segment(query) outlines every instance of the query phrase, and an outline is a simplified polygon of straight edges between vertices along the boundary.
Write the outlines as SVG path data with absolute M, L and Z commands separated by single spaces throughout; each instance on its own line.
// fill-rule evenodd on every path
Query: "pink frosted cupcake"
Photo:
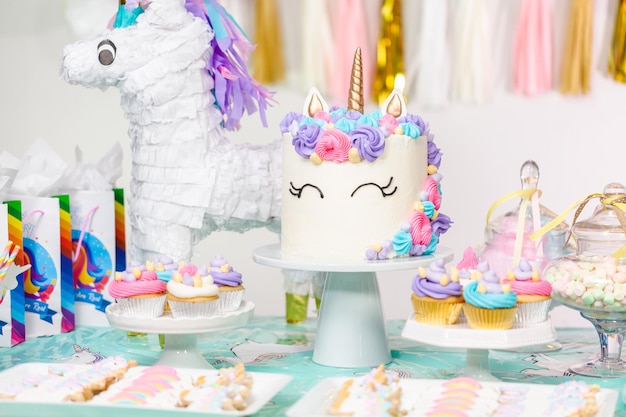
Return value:
M 149 318 L 161 316 L 164 311 L 164 307 L 166 299 L 166 285 L 163 281 L 159 280 L 155 272 L 153 263 L 148 261 L 145 265 L 135 261 L 133 261 L 124 272 L 116 272 L 114 281 L 109 284 L 108 289 L 110 295 L 115 298 L 123 314 L 135 318 Z
M 518 266 L 512 269 L 507 270 L 506 277 L 510 283 L 512 291 L 517 294 L 517 311 L 515 321 L 521 324 L 539 323 L 546 320 L 548 315 L 551 303 L 551 293 L 552 289 L 551 284 L 541 278 L 538 270 L 531 265 L 526 259 L 521 259 Z
M 459 272 L 459 277 L 460 281 L 464 284 L 468 281 L 472 279 L 479 279 L 478 268 L 478 259 L 475 250 L 469 245 L 464 251 L 461 259 L 456 266 L 456 267 Z
M 230 265 L 221 255 L 217 254 L 210 262 L 209 273 L 213 279 L 214 284 L 218 285 L 220 301 L 220 311 L 233 311 L 239 308 L 244 294 L 245 289 L 242 284 L 242 274 L 234 270 Z

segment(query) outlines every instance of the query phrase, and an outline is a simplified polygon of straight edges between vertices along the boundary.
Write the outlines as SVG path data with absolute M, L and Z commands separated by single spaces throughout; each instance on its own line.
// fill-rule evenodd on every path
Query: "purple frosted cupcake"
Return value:
M 220 310 L 224 312 L 237 310 L 242 302 L 245 289 L 242 283 L 242 274 L 234 270 L 226 260 L 221 255 L 216 254 L 209 264 L 208 273 L 212 276 L 214 283 L 219 287 L 220 306 Z

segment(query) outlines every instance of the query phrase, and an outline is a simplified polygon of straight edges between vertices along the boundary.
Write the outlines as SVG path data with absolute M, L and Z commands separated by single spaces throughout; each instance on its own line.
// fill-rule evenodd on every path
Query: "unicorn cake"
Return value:
M 449 217 L 439 211 L 441 204 L 440 175 L 438 171 L 442 155 L 435 143 L 427 125 L 420 116 L 407 113 L 402 93 L 395 89 L 381 108 L 369 113 L 363 112 L 361 56 L 358 48 L 353 63 L 348 108 L 329 108 L 318 90 L 312 89 L 306 100 L 303 113 L 288 113 L 281 122 L 283 147 L 282 154 L 281 253 L 287 256 L 306 257 L 330 260 L 381 260 L 404 256 L 419 256 L 435 252 L 441 234 L 447 231 L 452 222 Z

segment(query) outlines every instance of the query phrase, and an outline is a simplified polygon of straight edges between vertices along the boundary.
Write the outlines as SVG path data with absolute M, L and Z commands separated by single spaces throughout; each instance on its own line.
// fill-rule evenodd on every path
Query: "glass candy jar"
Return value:
M 571 366 L 570 370 L 574 373 L 581 375 L 608 378 L 626 376 L 626 362 L 620 357 L 626 328 L 626 259 L 623 252 L 626 246 L 626 189 L 622 184 L 612 183 L 604 188 L 603 194 L 590 195 L 579 207 L 571 230 L 577 244 L 575 254 L 570 254 L 550 262 L 543 272 L 543 278 L 552 284 L 552 298 L 561 304 L 580 312 L 581 316 L 592 323 L 599 335 L 600 347 L 600 355 L 598 359 Z M 587 202 L 598 197 L 601 201 L 589 219 L 576 222 L 576 217 L 582 210 Z
M 484 248 L 479 255 L 480 259 L 489 263 L 490 268 L 500 277 L 505 277 L 508 269 L 517 266 L 521 258 L 526 259 L 534 267 L 541 271 L 550 260 L 558 258 L 573 251 L 571 247 L 564 246 L 570 228 L 566 223 L 560 222 L 539 240 L 533 241 L 530 236 L 533 232 L 552 221 L 558 216 L 554 213 L 538 203 L 538 196 L 539 167 L 534 161 L 528 160 L 522 164 L 520 171 L 521 189 L 517 192 L 506 195 L 492 205 L 489 214 L 501 203 L 511 198 L 520 197 L 520 202 L 515 208 L 492 220 L 488 220 L 485 231 L 485 241 Z M 532 200 L 537 197 L 536 201 Z

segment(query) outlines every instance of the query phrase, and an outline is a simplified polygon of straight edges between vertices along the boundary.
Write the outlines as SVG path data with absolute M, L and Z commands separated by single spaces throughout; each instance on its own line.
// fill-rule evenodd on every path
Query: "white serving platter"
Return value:
M 248 402 L 248 407 L 241 411 L 211 411 L 193 410 L 163 405 L 114 405 L 84 402 L 41 401 L 35 397 L 30 401 L 4 400 L 0 399 L 0 417 L 31 417 L 35 416 L 48 417 L 110 417 L 114 415 L 123 415 L 159 417 L 187 415 L 218 416 L 246 416 L 256 413 L 290 382 L 292 376 L 284 374 L 248 372 L 253 377 L 253 385 Z M 47 373 L 50 366 L 76 367 L 87 367 L 92 365 L 73 365 L 54 363 L 27 363 L 17 365 L 0 373 L 0 382 L 11 381 L 17 382 L 26 378 Z M 180 376 L 216 375 L 218 370 L 209 369 L 174 368 Z M 128 370 L 128 377 L 136 375 L 147 367 L 138 366 Z
M 322 380 L 310 390 L 291 407 L 287 411 L 286 416 L 291 417 L 326 417 L 333 416 L 327 412 L 337 392 L 349 377 L 330 377 Z M 553 385 L 525 384 L 498 382 L 479 382 L 485 386 L 494 385 L 501 388 L 507 388 L 526 389 L 524 410 L 517 417 L 534 417 L 548 415 L 547 407 L 550 403 L 549 396 L 552 392 Z M 402 407 L 408 411 L 407 417 L 416 417 L 424 415 L 417 405 L 425 398 L 420 398 L 420 394 L 427 391 L 431 387 L 445 380 L 413 379 L 400 379 L 399 384 L 402 389 Z M 618 395 L 618 391 L 602 388 L 596 396 L 598 407 L 597 417 L 613 417 Z M 565 417 L 563 414 L 551 413 L 549 417 Z

